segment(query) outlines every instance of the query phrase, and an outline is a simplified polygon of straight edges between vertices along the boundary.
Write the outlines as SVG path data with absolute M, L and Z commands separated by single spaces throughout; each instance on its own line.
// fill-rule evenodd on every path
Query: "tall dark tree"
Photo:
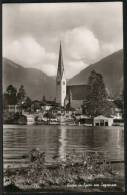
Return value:
M 26 94 L 25 90 L 23 85 L 21 85 L 17 94 L 17 100 L 19 104 L 23 104 L 25 100 Z
M 32 112 L 34 112 L 39 109 L 41 109 L 42 102 L 38 100 L 35 100 L 31 102 L 31 108 Z
M 88 79 L 88 94 L 86 98 L 85 105 L 84 104 L 86 111 L 86 113 L 92 118 L 98 115 L 105 114 L 107 107 L 107 94 L 105 86 L 102 75 L 98 73 L 94 70 L 92 70 L 90 75 Z
M 31 109 L 32 100 L 27 96 L 24 100 L 23 105 L 22 103 L 22 108 L 27 111 L 30 111 Z
M 9 94 L 5 93 L 3 95 L 3 108 L 5 109 L 8 105 L 8 95 Z
M 42 102 L 45 103 L 46 101 L 46 97 L 44 95 L 42 98 Z
M 122 113 L 122 117 L 124 118 L 124 92 L 122 91 L 120 95 L 119 94 L 119 98 L 118 96 L 114 101 L 115 106 L 119 109 L 120 109 Z
M 17 92 L 16 88 L 12 85 L 9 85 L 6 90 L 6 94 L 5 92 L 4 97 L 6 100 L 6 104 L 11 105 L 15 105 L 17 102 Z

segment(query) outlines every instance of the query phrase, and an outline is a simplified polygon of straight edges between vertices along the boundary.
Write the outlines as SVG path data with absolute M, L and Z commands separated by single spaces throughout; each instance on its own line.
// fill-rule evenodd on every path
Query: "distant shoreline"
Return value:
M 114 127 L 112 128 L 119 127 L 124 129 L 124 123 L 123 126 L 119 125 L 107 126 L 88 126 L 84 124 L 79 124 L 81 125 L 77 124 L 70 124 L 72 125 L 66 124 L 42 124 L 38 125 L 34 124 L 30 125 L 26 124 L 5 124 L 4 122 L 3 127 L 8 126 L 20 126 L 18 127 L 22 126 L 20 127 L 25 126 L 30 126 L 28 127 L 33 126 L 31 127 L 35 126 L 39 126 L 37 127 L 42 126 L 70 126 L 71 127 L 72 126 L 81 127 L 96 128 L 106 128 L 106 129 L 110 128 Z

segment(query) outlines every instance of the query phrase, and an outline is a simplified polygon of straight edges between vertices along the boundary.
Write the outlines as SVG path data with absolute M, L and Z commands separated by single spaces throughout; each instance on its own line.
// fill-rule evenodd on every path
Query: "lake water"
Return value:
M 78 155 L 87 150 L 94 151 L 101 151 L 108 152 L 108 158 L 111 160 L 124 160 L 124 130 L 120 127 L 96 127 L 96 128 L 80 126 L 60 126 L 54 125 L 50 126 L 46 125 L 30 126 L 4 125 L 3 134 L 3 146 L 4 168 L 9 165 L 12 166 L 18 166 L 27 164 L 29 160 L 21 158 L 23 155 L 28 153 L 32 148 L 38 148 L 46 153 L 46 161 L 49 163 L 53 163 L 54 161 L 52 157 L 55 155 L 58 155 L 60 159 L 64 159 L 66 154 L 75 151 L 78 159 Z

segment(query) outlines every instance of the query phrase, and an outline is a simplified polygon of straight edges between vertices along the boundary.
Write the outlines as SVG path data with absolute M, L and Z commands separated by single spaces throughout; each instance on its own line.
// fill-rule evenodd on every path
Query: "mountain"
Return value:
M 97 72 L 102 74 L 104 78 L 104 80 L 106 87 L 110 94 L 110 95 L 114 97 L 119 95 L 123 89 L 123 50 L 120 50 L 104 58 L 98 62 L 89 66 L 81 71 L 80 73 L 75 76 L 71 79 L 69 80 L 68 84 L 72 85 L 73 84 L 87 84 L 88 78 L 90 74 L 90 73 L 93 69 Z
M 23 84 L 27 93 L 27 95 L 33 99 L 41 99 L 44 94 L 47 98 L 52 99 L 55 97 L 56 86 L 55 85 L 55 77 L 50 77 L 48 76 L 40 70 L 32 68 L 25 68 L 22 66 L 17 64 L 10 60 L 6 58 L 3 58 L 3 89 L 5 92 L 7 85 L 11 84 L 17 88 L 22 84 Z M 93 69 L 99 73 L 103 74 L 105 84 L 107 89 L 113 97 L 115 97 L 119 95 L 123 88 L 123 50 L 114 53 L 104 58 L 98 62 L 89 66 L 81 71 L 80 73 L 75 76 L 71 79 L 67 81 L 68 85 L 79 84 L 87 84 L 88 76 L 89 78 L 90 73 Z
M 3 91 L 5 91 L 7 86 L 10 84 L 11 84 L 17 88 L 18 89 L 21 84 L 25 86 L 24 87 L 26 91 L 28 96 L 35 100 L 36 99 L 41 100 L 44 95 L 48 98 L 51 99 L 55 98 L 55 79 L 51 77 L 48 76 L 40 70 L 32 68 L 25 68 L 21 66 L 6 58 L 3 58 Z

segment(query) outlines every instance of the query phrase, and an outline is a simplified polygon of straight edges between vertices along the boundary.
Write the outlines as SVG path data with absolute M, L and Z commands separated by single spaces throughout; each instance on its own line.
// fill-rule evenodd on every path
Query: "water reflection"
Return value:
M 85 147 L 86 148 L 89 150 L 97 150 L 101 148 L 101 149 L 104 148 L 106 149 L 105 146 L 108 142 L 109 144 L 110 138 L 110 131 L 105 129 L 87 128 L 85 127 L 79 130 L 80 129 L 69 129 L 69 131 L 67 131 L 67 135 L 69 142 L 70 145 L 74 147 L 75 147 L 75 144 L 77 149 L 78 145 L 79 146 L 83 148 Z M 77 146 L 76 144 L 74 143 L 77 143 Z
M 66 142 L 67 144 L 66 136 L 66 132 L 67 130 L 65 126 L 61 126 L 60 131 L 59 144 L 60 142 L 59 151 L 59 156 L 62 161 L 66 161 Z
M 76 127 L 66 126 L 14 126 L 10 126 L 4 126 L 3 134 L 4 154 L 3 152 L 4 158 L 4 166 L 11 165 L 12 161 L 17 167 L 19 164 L 27 163 L 27 160 L 23 159 L 22 160 L 22 156 L 27 153 L 34 148 L 40 148 L 40 150 L 46 153 L 46 161 L 50 163 L 54 162 L 53 156 L 59 156 L 61 160 L 66 160 L 66 153 L 72 153 L 75 149 L 76 155 L 77 155 L 87 150 L 109 152 L 109 158 L 115 160 L 113 159 L 124 160 L 124 136 L 123 131 L 120 127 L 102 128 L 95 128 L 93 129 L 89 127 L 84 127 L 80 126 L 80 127 L 74 126 Z

